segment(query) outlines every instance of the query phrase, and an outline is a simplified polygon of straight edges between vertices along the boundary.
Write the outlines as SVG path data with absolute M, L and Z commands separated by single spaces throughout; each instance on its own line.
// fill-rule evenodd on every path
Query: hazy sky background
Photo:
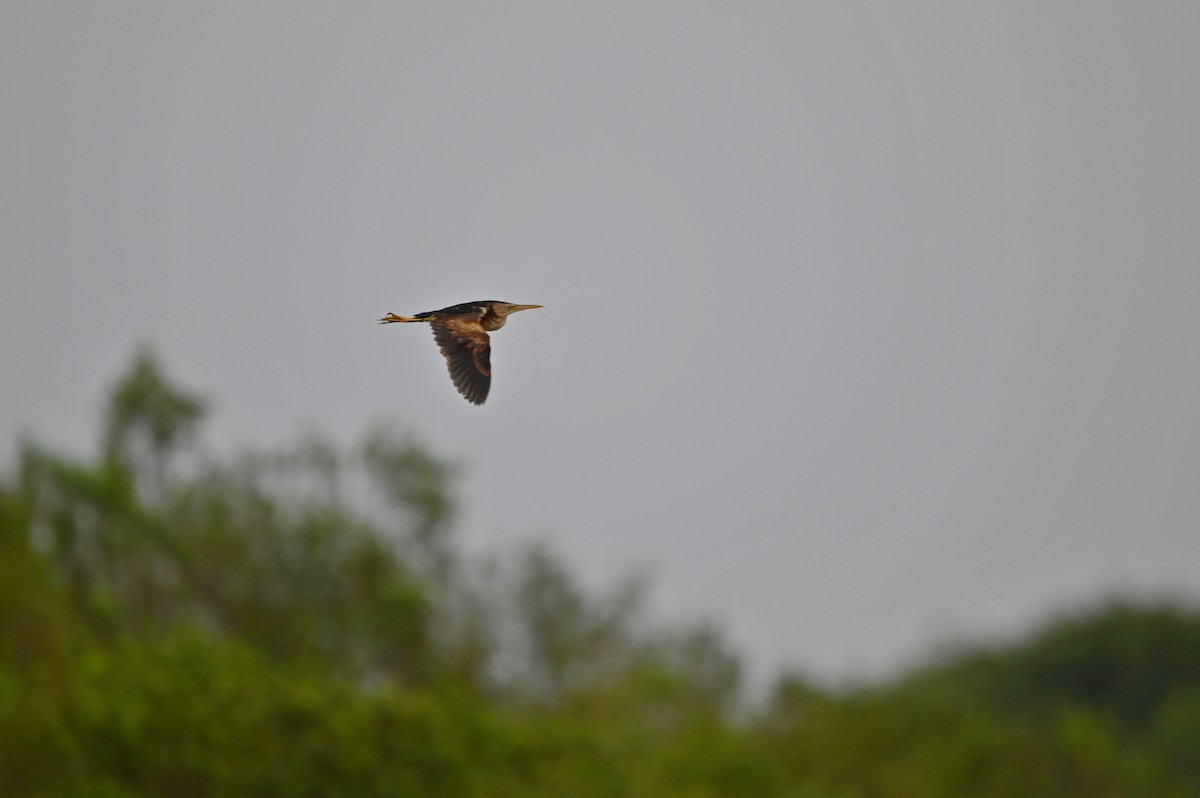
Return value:
M 172 376 L 216 401 L 208 438 L 216 449 L 277 444 L 312 426 L 350 442 L 376 418 L 399 418 L 438 452 L 465 462 L 463 538 L 480 549 L 543 535 L 594 585 L 646 565 L 663 617 L 714 615 L 761 670 L 786 662 L 827 675 L 892 668 L 948 636 L 1010 633 L 1053 609 L 1122 589 L 1200 593 L 1200 5 L 1192 2 L 822 3 L 101 3 L 0 1 L 0 440 L 7 462 L 19 430 L 81 453 L 94 442 L 99 399 L 140 340 L 155 343 Z M 374 325 L 386 311 L 407 314 L 483 297 L 542 304 L 494 336 L 492 397 L 478 409 L 456 395 L 428 329 Z

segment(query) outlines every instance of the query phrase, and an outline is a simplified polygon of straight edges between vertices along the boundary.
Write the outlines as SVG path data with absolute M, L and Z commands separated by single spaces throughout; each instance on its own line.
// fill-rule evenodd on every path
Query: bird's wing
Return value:
M 471 313 L 435 317 L 431 325 L 436 341 L 446 361 L 451 379 L 458 391 L 469 401 L 478 405 L 486 400 L 491 383 L 490 338 L 480 323 L 484 310 L 477 308 Z

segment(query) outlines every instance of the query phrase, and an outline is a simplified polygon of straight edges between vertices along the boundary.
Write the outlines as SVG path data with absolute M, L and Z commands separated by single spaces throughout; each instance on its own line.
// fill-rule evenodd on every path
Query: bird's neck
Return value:
M 481 326 L 487 331 L 494 331 L 500 329 L 506 322 L 506 316 L 500 315 L 489 309 L 483 316 L 481 320 Z

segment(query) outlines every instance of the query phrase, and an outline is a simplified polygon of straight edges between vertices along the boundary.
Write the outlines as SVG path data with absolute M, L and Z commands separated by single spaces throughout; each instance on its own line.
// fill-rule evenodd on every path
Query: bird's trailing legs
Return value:
M 426 318 L 422 318 L 401 316 L 394 313 L 390 313 L 379 319 L 379 324 L 394 323 L 423 322 L 428 322 L 432 319 Z

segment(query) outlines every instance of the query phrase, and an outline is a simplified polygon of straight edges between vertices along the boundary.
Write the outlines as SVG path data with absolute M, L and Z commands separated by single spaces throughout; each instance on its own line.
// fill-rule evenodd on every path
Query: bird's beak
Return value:
M 509 313 L 513 312 L 530 309 L 536 309 L 541 308 L 544 306 L 533 304 L 527 304 L 523 305 L 511 305 L 509 309 Z

